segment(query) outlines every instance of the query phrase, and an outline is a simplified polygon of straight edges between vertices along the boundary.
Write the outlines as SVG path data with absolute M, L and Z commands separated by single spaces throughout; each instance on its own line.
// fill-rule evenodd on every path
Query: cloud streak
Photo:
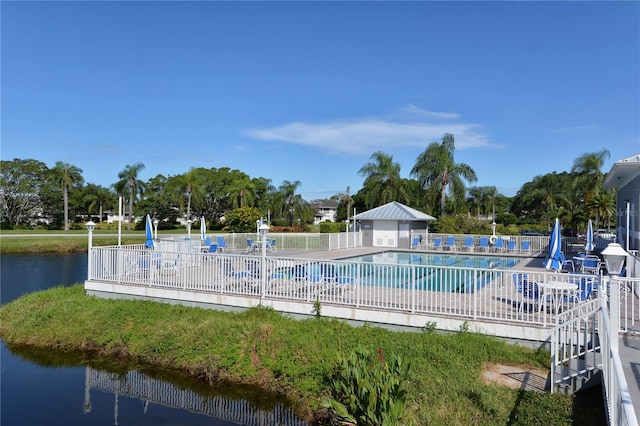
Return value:
M 482 133 L 480 125 L 469 123 L 457 122 L 458 114 L 427 111 L 410 104 L 391 117 L 369 117 L 320 123 L 294 122 L 275 127 L 247 130 L 246 135 L 257 140 L 268 141 L 277 141 L 311 147 L 320 147 L 336 154 L 369 155 L 373 151 L 403 148 L 416 148 L 423 149 L 431 142 L 440 141 L 445 133 L 453 133 L 456 141 L 456 149 L 483 148 L 497 145 L 491 143 L 486 135 Z

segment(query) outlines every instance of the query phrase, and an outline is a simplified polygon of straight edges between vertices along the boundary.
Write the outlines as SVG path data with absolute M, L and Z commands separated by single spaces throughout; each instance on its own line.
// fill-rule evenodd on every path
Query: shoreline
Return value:
M 521 405 L 519 390 L 482 383 L 482 370 L 486 363 L 546 367 L 549 353 L 516 346 L 484 336 L 461 331 L 448 335 L 427 330 L 421 333 L 392 331 L 370 326 L 356 327 L 328 318 L 293 320 L 270 309 L 257 307 L 240 313 L 232 313 L 143 301 L 110 300 L 87 297 L 82 284 L 28 294 L 0 308 L 0 335 L 8 344 L 64 351 L 80 351 L 102 357 L 130 361 L 153 368 L 166 368 L 213 385 L 223 382 L 256 387 L 285 397 L 299 417 L 315 424 L 321 424 L 325 412 L 320 406 L 328 391 L 328 378 L 338 354 L 348 353 L 359 346 L 382 350 L 384 354 L 401 356 L 411 364 L 410 377 L 407 381 L 408 403 L 407 424 L 482 424 L 507 423 L 513 410 L 518 410 L 521 425 L 535 418 L 547 424 L 565 425 L 578 424 L 593 415 L 593 401 L 584 404 L 584 410 L 573 410 L 579 398 L 556 394 L 527 392 L 527 404 Z M 469 399 L 470 390 L 476 395 Z

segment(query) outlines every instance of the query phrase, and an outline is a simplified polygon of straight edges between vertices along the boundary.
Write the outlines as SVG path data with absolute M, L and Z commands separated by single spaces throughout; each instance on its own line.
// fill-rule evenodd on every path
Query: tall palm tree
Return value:
M 114 184 L 114 188 L 119 195 L 124 195 L 128 188 L 129 200 L 129 215 L 128 230 L 131 230 L 131 224 L 133 220 L 133 204 L 136 197 L 144 192 L 145 188 L 145 184 L 137 179 L 139 172 L 145 167 L 143 163 L 139 162 L 133 165 L 126 165 L 124 170 L 121 171 L 118 175 L 119 181 Z
M 483 186 L 479 187 L 471 187 L 468 191 L 471 199 L 470 202 L 471 207 L 476 209 L 478 219 L 481 215 L 488 216 L 489 208 L 494 206 L 495 197 L 497 196 L 498 192 L 496 186 Z
M 440 195 L 441 215 L 445 216 L 445 211 L 447 191 L 449 189 L 455 202 L 459 202 L 463 203 L 465 201 L 466 189 L 463 179 L 469 182 L 474 182 L 478 180 L 475 171 L 468 165 L 464 163 L 455 163 L 454 158 L 455 144 L 453 134 L 446 133 L 443 138 L 441 143 L 435 142 L 428 145 L 424 152 L 417 157 L 416 162 L 411 171 L 411 175 L 417 177 L 422 189 L 439 190 Z
M 64 228 L 65 232 L 69 229 L 68 225 L 69 221 L 68 214 L 68 194 L 69 190 L 74 184 L 84 182 L 82 175 L 83 170 L 69 163 L 59 161 L 55 163 L 54 171 L 55 175 L 59 180 L 63 197 L 64 209 Z
M 393 161 L 393 156 L 377 151 L 371 155 L 369 162 L 362 166 L 358 173 L 366 178 L 363 185 L 366 190 L 365 201 L 369 208 L 384 204 L 393 201 L 398 201 L 406 204 L 409 197 L 404 182 L 400 176 L 400 164 Z
M 235 177 L 229 188 L 230 194 L 230 203 L 233 208 L 244 207 L 245 205 L 251 207 L 254 203 L 255 186 L 249 177 L 249 176 L 242 174 Z
M 583 154 L 575 160 L 571 170 L 572 173 L 577 173 L 578 175 L 575 181 L 576 190 L 584 194 L 584 202 L 588 204 L 592 198 L 598 196 L 603 187 L 604 175 L 601 171 L 605 161 L 610 157 L 610 153 L 606 148 L 601 151 L 594 153 L 587 153 Z
M 282 182 L 279 188 L 279 192 L 280 192 L 283 198 L 291 220 L 291 226 L 294 226 L 295 213 L 297 208 L 301 205 L 302 199 L 300 195 L 295 193 L 301 184 L 301 182 L 297 180 L 295 181 L 290 181 L 286 180 Z
M 191 216 L 191 212 L 192 200 L 194 195 L 201 195 L 203 191 L 201 182 L 202 180 L 203 168 L 192 168 L 183 176 L 184 194 L 181 195 L 181 199 L 185 193 L 187 198 L 186 213 L 185 218 L 188 220 Z M 182 202 L 179 203 L 182 205 Z

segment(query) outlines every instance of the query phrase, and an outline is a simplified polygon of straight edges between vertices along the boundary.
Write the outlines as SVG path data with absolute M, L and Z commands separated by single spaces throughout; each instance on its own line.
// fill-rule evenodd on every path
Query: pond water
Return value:
M 245 425 L 307 425 L 280 402 L 264 402 L 264 395 L 254 389 L 239 390 L 216 389 L 190 379 L 171 376 L 157 372 L 132 370 L 103 363 L 96 367 L 97 360 L 84 359 L 80 356 L 63 355 L 52 351 L 11 351 L 2 340 L 1 351 L 0 413 L 2 425 L 62 425 L 69 426 L 92 425 L 212 425 L 216 426 Z M 25 294 L 62 285 L 66 286 L 84 282 L 87 274 L 87 254 L 18 255 L 1 255 L 0 303 L 5 304 Z

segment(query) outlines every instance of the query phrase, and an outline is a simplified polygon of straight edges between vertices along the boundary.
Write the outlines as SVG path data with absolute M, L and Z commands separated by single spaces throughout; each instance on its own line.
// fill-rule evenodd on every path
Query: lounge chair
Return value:
M 530 253 L 531 245 L 530 241 L 529 241 L 526 240 L 521 242 L 521 251 L 524 252 Z
M 493 251 L 498 252 L 503 252 L 505 247 L 503 238 L 500 237 L 496 239 L 493 247 Z
M 489 238 L 487 237 L 480 237 L 478 249 L 480 251 L 485 251 L 485 252 L 489 250 Z
M 435 238 L 432 247 L 432 249 L 438 250 L 442 248 L 442 239 L 440 238 Z
M 247 239 L 247 248 L 246 250 L 248 254 L 251 251 L 258 251 L 259 247 L 257 243 L 256 243 L 251 239 Z
M 218 250 L 222 252 L 226 251 L 227 249 L 227 248 L 224 237 L 220 236 L 217 236 L 216 238 L 217 242 Z
M 514 240 L 508 240 L 507 243 L 506 251 L 509 253 L 515 253 L 516 249 L 516 241 Z
M 443 246 L 443 250 L 446 249 L 452 251 L 458 250 L 457 249 L 457 247 L 455 243 L 455 237 L 451 236 L 448 236 L 445 245 Z
M 465 237 L 464 245 L 461 247 L 466 251 L 473 251 L 474 249 L 473 237 L 469 236 L 470 237 Z
M 419 247 L 420 243 L 420 237 L 414 237 L 412 240 L 410 247 L 412 249 L 416 249 Z

